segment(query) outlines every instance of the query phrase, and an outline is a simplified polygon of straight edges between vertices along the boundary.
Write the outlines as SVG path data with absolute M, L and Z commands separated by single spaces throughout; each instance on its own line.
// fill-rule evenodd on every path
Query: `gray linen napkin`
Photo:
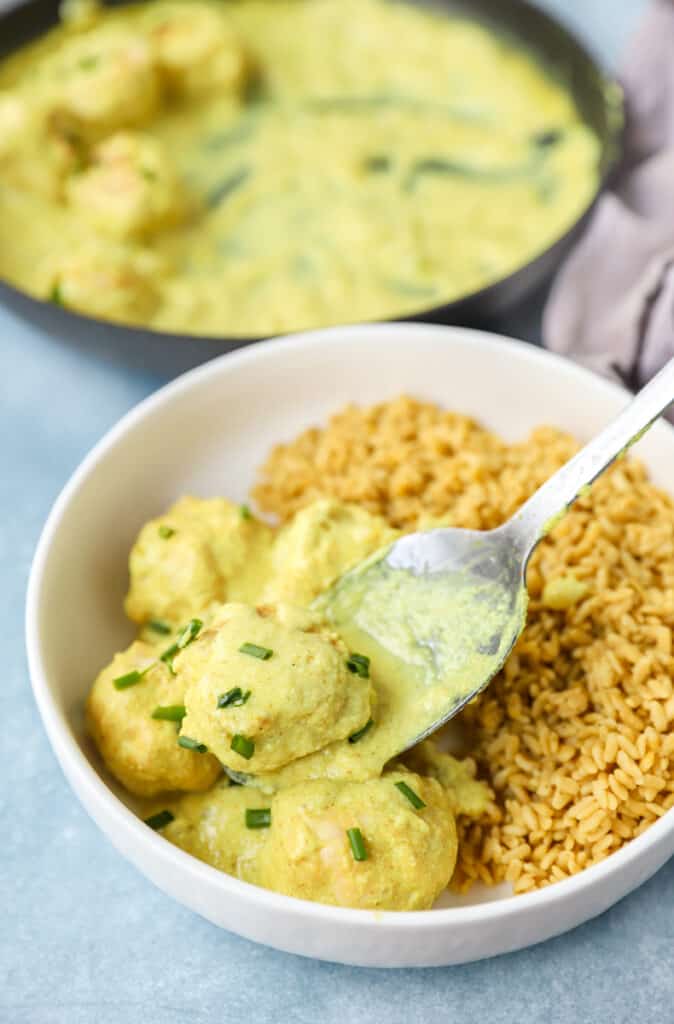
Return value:
M 544 345 L 552 350 L 565 355 L 606 376 L 617 378 L 636 388 L 644 384 L 674 353 L 674 0 L 655 0 L 628 47 L 620 77 L 626 93 L 628 112 L 626 156 L 614 188 L 600 199 L 584 234 L 556 276 L 544 313 L 543 326 Z

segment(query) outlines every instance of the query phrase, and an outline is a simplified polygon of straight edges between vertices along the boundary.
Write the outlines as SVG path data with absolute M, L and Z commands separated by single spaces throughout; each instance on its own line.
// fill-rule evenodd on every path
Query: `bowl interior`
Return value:
M 349 402 L 368 404 L 407 393 L 475 417 L 509 440 L 523 438 L 535 425 L 552 424 L 588 440 L 626 403 L 626 393 L 567 362 L 530 347 L 466 329 L 409 324 L 336 329 L 263 344 L 220 359 L 178 380 L 129 414 L 88 457 L 59 500 L 48 525 L 38 558 L 34 628 L 42 671 L 47 680 L 46 699 L 67 733 L 101 773 L 82 731 L 81 710 L 90 682 L 114 652 L 129 643 L 133 631 L 121 612 L 127 582 L 126 563 L 131 544 L 141 524 L 183 493 L 244 499 L 269 448 L 309 426 L 319 424 Z M 659 422 L 639 445 L 637 455 L 647 463 L 656 482 L 674 493 L 674 430 Z M 440 905 L 468 904 L 509 897 L 508 888 L 474 891 L 459 899 L 448 895 Z

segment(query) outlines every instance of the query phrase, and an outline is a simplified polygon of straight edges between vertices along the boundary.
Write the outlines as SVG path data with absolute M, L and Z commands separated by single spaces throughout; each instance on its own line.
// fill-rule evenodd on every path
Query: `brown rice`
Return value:
M 479 774 L 492 786 L 495 799 L 487 814 L 477 821 L 462 820 L 459 862 L 452 885 L 464 890 L 474 882 L 510 881 L 519 893 L 565 878 L 602 859 L 642 832 L 674 804 L 674 658 L 671 639 L 674 622 L 674 503 L 651 483 L 638 461 L 620 460 L 565 517 L 538 548 L 530 564 L 527 582 L 531 600 L 527 627 L 503 670 L 484 694 L 460 715 Z M 349 407 L 333 417 L 326 428 L 309 430 L 294 441 L 276 448 L 263 468 L 255 496 L 262 509 L 283 519 L 322 494 L 361 504 L 405 530 L 438 517 L 457 526 L 484 529 L 500 524 L 574 452 L 577 443 L 553 428 L 541 427 L 523 442 L 508 445 L 467 418 L 406 397 L 366 409 Z M 585 585 L 572 605 L 560 611 L 544 603 L 544 585 L 571 577 Z

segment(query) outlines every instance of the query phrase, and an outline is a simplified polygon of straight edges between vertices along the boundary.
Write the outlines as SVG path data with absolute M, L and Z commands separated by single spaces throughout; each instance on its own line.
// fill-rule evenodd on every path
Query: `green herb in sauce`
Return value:
M 354 860 L 360 862 L 364 861 L 368 859 L 367 849 L 361 832 L 359 828 L 354 827 L 347 830 L 347 835 Z

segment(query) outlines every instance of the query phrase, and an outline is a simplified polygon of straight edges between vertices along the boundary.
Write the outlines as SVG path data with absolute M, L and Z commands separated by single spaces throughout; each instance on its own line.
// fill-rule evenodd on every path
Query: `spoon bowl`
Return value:
M 485 532 L 445 528 L 404 536 L 343 576 L 320 602 L 328 619 L 351 646 L 381 664 L 383 654 L 397 663 L 394 670 L 406 677 L 410 690 L 404 720 L 405 745 L 391 754 L 410 748 L 456 714 L 501 668 L 524 626 L 527 601 L 522 556 L 507 527 Z M 428 721 L 420 723 L 418 713 L 421 706 Z M 425 699 L 419 701 L 420 689 Z

